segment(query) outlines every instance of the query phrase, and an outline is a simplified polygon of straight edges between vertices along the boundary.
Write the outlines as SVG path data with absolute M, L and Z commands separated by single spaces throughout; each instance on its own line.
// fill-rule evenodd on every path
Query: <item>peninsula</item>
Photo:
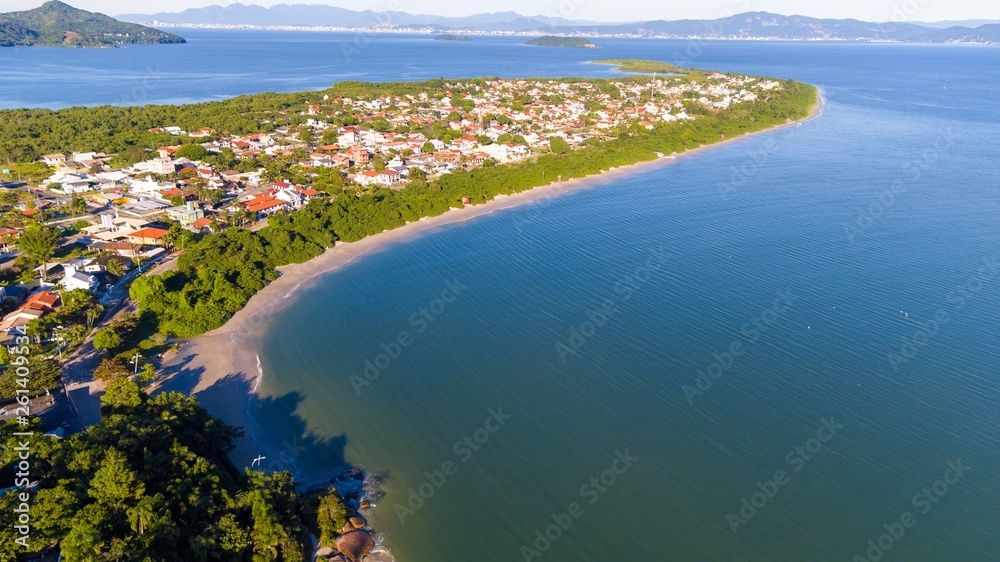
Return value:
M 582 37 L 543 36 L 528 41 L 524 44 L 534 46 L 558 47 L 573 48 L 596 48 L 597 46 L 587 39 Z
M 44 183 L 48 188 L 85 197 L 109 189 L 127 192 L 120 202 L 126 208 L 149 206 L 141 201 L 165 201 L 168 207 L 193 200 L 198 210 L 170 215 L 195 217 L 178 227 L 189 228 L 195 220 L 210 219 L 179 258 L 177 271 L 137 279 L 131 291 L 141 310 L 154 314 L 163 333 L 186 337 L 219 328 L 255 294 L 276 278 L 275 267 L 311 260 L 336 243 L 354 241 L 459 207 L 538 187 L 559 179 L 581 178 L 805 118 L 816 99 L 816 88 L 796 82 L 686 69 L 666 76 L 624 76 L 613 79 L 484 79 L 372 84 L 346 81 L 321 92 L 245 96 L 226 101 L 179 106 L 72 108 L 59 111 L 25 110 L 0 112 L 0 158 L 39 160 L 45 154 L 57 167 Z M 51 153 L 107 153 L 96 168 L 75 169 Z M 268 218 L 267 228 L 244 229 Z M 651 63 L 619 61 L 646 69 Z
M 145 44 L 186 43 L 182 37 L 137 24 L 121 22 L 105 15 L 77 9 L 57 0 L 50 0 L 38 8 L 28 11 L 0 13 L 0 46 L 60 46 L 83 47 L 106 47 L 125 44 Z
M 364 474 L 353 470 L 328 483 L 295 482 L 280 458 L 266 459 L 245 436 L 247 403 L 260 375 L 252 343 L 261 318 L 301 284 L 387 242 L 528 200 L 543 190 L 567 189 L 614 170 L 619 174 L 640 163 L 666 162 L 669 156 L 808 118 L 818 105 L 818 89 L 795 81 L 679 68 L 666 76 L 622 76 L 611 79 L 457 79 L 388 83 L 342 82 L 322 91 L 256 95 L 192 105 L 0 111 L 0 157 L 30 186 L 64 197 L 77 213 L 93 206 L 93 221 L 73 218 L 82 246 L 57 258 L 53 248 L 63 233 L 46 226 L 49 210 L 34 207 L 2 216 L 5 242 L 22 251 L 18 263 L 3 271 L 8 296 L 27 286 L 40 262 L 43 272 L 62 265 L 63 297 L 43 290 L 3 322 L 25 322 L 35 338 L 17 337 L 9 354 L 27 354 L 38 399 L 59 385 L 55 341 L 70 340 L 99 366 L 88 370 L 64 364 L 63 376 L 96 377 L 105 388 L 102 409 L 89 418 L 92 428 L 67 441 L 39 435 L 34 443 L 52 460 L 31 465 L 37 480 L 34 550 L 79 559 L 123 549 L 150 557 L 165 549 L 182 558 L 248 559 L 261 551 L 288 560 L 306 559 L 313 543 L 360 561 L 375 545 L 362 512 L 368 509 Z M 86 273 L 92 269 L 120 278 L 138 312 L 90 324 L 117 295 Z M 5 494 L 0 520 L 11 545 L 16 494 Z M 23 426 L 0 424 L 0 441 L 10 453 Z M 16 386 L 15 369 L 0 376 L 0 395 Z M 158 269 L 125 276 L 125 270 L 162 258 Z M 197 336 L 177 351 L 168 338 Z M 650 68 L 649 62 L 618 61 L 631 67 Z

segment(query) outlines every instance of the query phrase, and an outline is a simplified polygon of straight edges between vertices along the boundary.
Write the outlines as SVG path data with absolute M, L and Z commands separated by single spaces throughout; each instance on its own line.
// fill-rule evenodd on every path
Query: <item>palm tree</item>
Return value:
M 100 318 L 103 313 L 104 309 L 102 305 L 97 304 L 92 307 L 87 309 L 85 313 L 87 319 L 87 323 L 88 327 L 92 327 L 95 320 Z
M 137 505 L 127 511 L 130 525 L 133 530 L 142 536 L 145 532 L 146 525 L 155 517 L 156 512 L 155 508 L 157 503 L 163 498 L 162 494 L 157 494 L 155 497 L 145 496 L 139 501 Z

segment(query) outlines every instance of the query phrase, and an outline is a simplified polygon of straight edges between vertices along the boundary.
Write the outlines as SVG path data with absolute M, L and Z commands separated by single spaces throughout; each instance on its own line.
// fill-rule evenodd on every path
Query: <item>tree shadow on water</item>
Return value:
M 253 392 L 258 374 L 233 371 L 204 388 L 198 388 L 206 369 L 198 364 L 195 353 L 181 353 L 166 365 L 156 383 L 154 393 L 175 391 L 194 396 L 211 415 L 230 425 L 243 430 L 244 436 L 236 440 L 235 447 L 230 456 L 238 468 L 248 467 L 268 473 L 287 470 L 295 476 L 296 483 L 302 486 L 319 485 L 353 470 L 345 460 L 346 435 L 330 436 L 317 435 L 297 412 L 305 397 L 296 391 L 279 396 L 260 396 Z

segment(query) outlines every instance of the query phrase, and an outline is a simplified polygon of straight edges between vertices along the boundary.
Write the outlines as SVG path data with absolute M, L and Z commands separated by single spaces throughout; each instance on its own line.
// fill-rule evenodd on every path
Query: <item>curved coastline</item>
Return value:
M 358 259 L 397 244 L 403 244 L 446 227 L 500 211 L 511 209 L 575 191 L 609 184 L 616 180 L 668 166 L 682 158 L 693 157 L 703 151 L 735 143 L 745 137 L 759 135 L 798 125 L 823 115 L 827 102 L 824 92 L 817 87 L 817 99 L 806 118 L 726 140 L 705 145 L 674 155 L 615 169 L 584 178 L 560 181 L 511 195 L 499 196 L 483 204 L 454 208 L 441 215 L 427 218 L 350 243 L 339 243 L 310 261 L 278 268 L 281 276 L 252 297 L 244 308 L 237 313 L 222 327 L 203 335 L 184 341 L 178 354 L 164 365 L 162 379 L 155 384 L 160 391 L 174 390 L 196 395 L 209 413 L 230 425 L 245 428 L 248 434 L 237 441 L 237 447 L 230 456 L 238 466 L 248 466 L 262 449 L 253 439 L 253 420 L 249 413 L 250 404 L 260 386 L 264 375 L 256 348 L 274 314 L 290 305 L 298 291 L 324 275 L 334 272 Z

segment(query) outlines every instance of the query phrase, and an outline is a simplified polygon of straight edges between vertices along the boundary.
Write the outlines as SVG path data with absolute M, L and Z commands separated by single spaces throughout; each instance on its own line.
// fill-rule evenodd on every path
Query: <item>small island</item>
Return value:
M 440 34 L 436 36 L 435 35 L 434 40 L 445 41 L 471 41 L 471 38 L 463 35 L 447 34 Z
M 77 9 L 57 0 L 51 0 L 38 8 L 27 11 L 0 13 L 0 47 L 25 46 L 111 47 L 124 44 L 169 44 L 187 42 L 182 37 L 137 24 L 121 22 L 105 15 Z
M 618 71 L 631 73 L 658 74 L 679 74 L 684 72 L 684 70 L 671 64 L 658 61 L 623 59 L 606 59 L 591 61 L 595 64 L 608 65 L 614 65 Z
M 538 38 L 527 41 L 525 45 L 555 47 L 578 48 L 597 48 L 597 46 L 587 39 L 582 37 L 543 36 Z

